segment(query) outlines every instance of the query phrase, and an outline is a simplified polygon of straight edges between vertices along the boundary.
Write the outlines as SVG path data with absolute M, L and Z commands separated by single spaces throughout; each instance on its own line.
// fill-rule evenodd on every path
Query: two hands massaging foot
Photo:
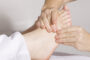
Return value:
M 86 30 L 81 27 L 77 26 L 74 26 L 68 27 L 69 24 L 70 26 L 70 23 L 67 24 L 67 27 L 65 24 L 66 27 L 63 26 L 61 30 L 57 29 L 57 25 L 56 27 L 57 23 L 55 22 L 59 19 L 57 19 L 57 16 L 58 18 L 57 13 L 54 13 L 58 11 L 57 10 L 52 10 L 54 11 L 51 16 L 52 16 L 52 21 L 51 22 L 43 19 L 40 19 L 43 18 L 43 13 L 41 17 L 41 18 L 40 17 L 37 25 L 43 29 L 47 28 L 45 29 L 49 32 L 51 32 L 52 31 L 57 33 L 55 39 L 56 37 L 56 42 L 60 44 L 62 44 L 72 46 L 76 48 L 81 51 L 90 51 L 90 46 L 89 48 L 90 44 L 90 35 Z M 48 11 L 50 10 L 46 10 L 46 14 L 48 17 L 50 13 Z M 71 22 L 71 20 L 68 21 L 68 20 L 65 21 Z M 46 17 L 49 19 L 51 18 Z
M 49 33 L 45 30 L 47 29 L 42 29 L 38 28 L 36 29 L 31 32 L 30 32 L 23 34 L 24 36 L 29 50 L 32 60 L 49 60 L 50 57 L 58 45 L 55 41 L 55 34 L 57 34 L 53 32 Z M 57 23 L 56 21 L 57 25 L 56 23 L 57 29 L 66 28 L 64 27 L 69 27 L 71 25 L 69 12 L 68 8 L 67 10 L 65 6 L 64 9 L 62 11 L 58 11 L 54 12 L 57 14 Z M 43 21 L 43 19 L 47 20 L 49 23 L 51 19 L 50 20 L 50 16 L 49 19 L 45 16 L 47 15 L 44 15 L 42 21 Z M 52 30 L 54 28 L 53 26 Z M 39 21 L 41 21 L 40 19 Z M 41 22 L 43 23 L 45 22 Z

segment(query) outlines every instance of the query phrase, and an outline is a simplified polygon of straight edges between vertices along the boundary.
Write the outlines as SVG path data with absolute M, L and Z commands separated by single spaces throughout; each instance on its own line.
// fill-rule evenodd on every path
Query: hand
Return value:
M 48 9 L 43 12 L 42 13 L 37 22 L 36 25 L 41 28 L 43 29 L 47 28 L 45 29 L 49 32 L 53 32 L 51 31 L 55 32 L 59 29 L 57 25 L 61 26 L 65 25 L 63 26 L 67 26 L 67 24 L 71 24 L 71 17 L 69 9 L 68 10 L 67 6 L 64 6 L 64 7 L 61 11 L 53 9 Z M 58 24 L 59 23 L 61 24 Z M 64 23 L 64 24 L 63 25 L 63 23 Z M 60 26 L 60 28 L 61 28 L 61 27 Z M 62 28 L 63 28 L 63 27 L 62 26 Z
M 57 10 L 55 9 L 47 9 L 42 12 L 40 17 L 38 18 L 38 22 L 36 24 L 37 26 L 43 29 L 45 29 L 49 32 L 53 31 L 52 30 L 52 29 L 51 25 L 56 24 L 56 19 L 57 21 L 56 16 L 57 18 L 57 12 L 56 14 Z M 54 29 L 53 30 L 54 32 Z
M 81 51 L 90 51 L 90 34 L 84 30 L 84 29 L 80 27 L 72 26 L 73 27 L 66 28 L 61 30 L 57 32 L 56 38 L 56 42 L 62 44 L 72 46 L 76 48 Z

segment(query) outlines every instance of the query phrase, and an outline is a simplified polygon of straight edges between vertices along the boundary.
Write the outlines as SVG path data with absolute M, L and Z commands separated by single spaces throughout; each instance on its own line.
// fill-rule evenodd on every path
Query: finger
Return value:
M 65 25 L 65 24 L 70 23 L 70 25 L 72 25 L 71 16 L 67 15 L 64 17 L 62 17 L 63 19 L 62 23 Z
M 69 9 L 67 5 L 66 6 L 65 4 L 63 9 L 67 11 L 69 11 Z
M 69 38 L 59 39 L 61 43 L 74 43 L 78 40 L 77 39 L 72 37 L 73 38 Z
M 60 10 L 62 11 L 58 11 L 57 22 L 56 27 L 57 25 L 57 30 L 61 29 L 61 27 L 63 23 L 62 24 L 63 19 L 64 18 L 60 16 L 64 13 L 64 10 Z
M 53 9 L 46 11 L 47 16 L 49 23 L 51 26 L 53 32 L 56 32 L 57 28 L 56 24 L 57 24 L 57 20 L 55 21 L 56 23 L 52 23 L 53 18 L 56 16 L 56 17 L 59 17 L 55 15 L 54 17 L 53 16 L 51 16 L 51 12 L 54 13 L 56 12 L 56 13 L 59 14 L 57 13 L 58 12 L 58 10 L 57 11 Z M 52 17 L 52 18 L 51 18 Z
M 58 31 L 57 30 L 55 23 L 54 25 L 51 25 L 52 31 L 54 32 Z
M 66 20 L 62 21 L 62 24 L 72 23 L 71 20 L 72 19 L 67 19 L 69 18 L 65 19 Z
M 77 33 L 73 32 L 69 33 L 66 33 L 62 34 L 62 33 L 58 36 L 62 39 L 67 38 L 76 37 Z
M 71 17 L 71 14 L 68 12 L 63 12 L 65 13 L 61 14 L 61 17 L 65 18 L 66 17 Z
M 63 21 L 67 21 L 65 20 L 69 19 L 71 20 L 71 16 L 69 15 L 67 15 L 61 18 L 63 18 Z
M 60 23 L 64 24 L 62 23 L 68 23 L 66 22 L 71 21 L 71 17 L 69 15 L 65 14 L 65 16 L 61 16 L 59 17 Z
M 59 13 L 59 17 L 60 16 L 66 11 L 63 9 L 57 13 Z
M 79 27 L 78 27 L 70 26 L 72 27 L 65 28 L 60 31 L 62 33 L 73 32 L 77 32 Z M 57 34 L 59 32 L 58 30 Z
M 62 17 L 67 16 L 67 12 L 65 10 L 60 16 Z
M 70 33 L 79 33 L 76 31 L 78 28 L 74 27 L 74 26 L 71 26 L 67 28 L 63 28 L 63 29 L 57 31 L 57 34 L 64 34 L 64 33 L 69 33 L 70 34 Z M 75 30 L 76 29 L 76 30 Z
M 44 11 L 39 18 L 38 22 L 39 21 L 38 23 L 40 24 L 40 28 L 44 29 L 45 27 L 45 26 L 42 21 L 44 16 Z
M 51 32 L 51 28 L 47 18 L 46 19 L 46 15 L 45 14 L 43 20 L 46 30 L 49 32 Z
M 45 10 L 46 16 L 50 24 L 51 24 L 51 20 L 50 22 L 51 18 L 51 10 L 48 9 L 46 11 Z
M 64 12 L 63 17 L 64 15 L 68 15 L 71 16 L 69 8 L 66 6 L 64 6 L 65 14 Z
M 56 24 L 57 22 L 56 23 L 57 19 L 57 10 L 55 10 L 51 12 L 51 14 L 52 24 Z
M 69 46 L 73 46 L 74 48 L 75 44 L 76 43 L 61 43 L 61 44 Z
M 63 23 L 61 27 L 62 29 L 71 27 L 72 26 L 71 22 L 66 22 L 68 23 Z
M 76 36 L 78 36 L 76 32 L 71 32 L 67 33 L 57 33 L 56 38 L 62 39 L 67 38 L 73 38 L 71 37 L 75 38 L 79 38 Z
M 36 25 L 36 27 L 40 28 L 40 22 L 37 22 Z
M 39 22 L 40 17 L 38 17 L 38 20 L 36 21 L 36 25 L 39 29 L 40 27 L 40 20 Z
M 58 22 L 61 21 L 57 18 L 59 18 L 59 10 L 57 10 L 56 13 L 56 19 L 57 17 L 55 24 L 52 25 L 52 28 L 55 33 L 58 29 Z M 55 11 L 54 10 L 54 12 L 55 12 Z M 53 17 L 53 16 L 52 15 L 52 17 Z M 52 21 L 53 21 L 53 20 L 52 19 Z
M 40 25 L 42 29 L 45 29 L 45 26 L 42 20 L 40 20 L 40 24 L 42 25 Z
M 71 19 L 68 18 L 64 20 L 60 22 L 62 22 L 61 24 L 62 30 L 63 28 L 67 28 L 71 26 L 72 26 L 72 24 Z
M 62 23 L 60 25 L 61 30 L 67 28 L 71 26 L 71 23 L 66 23 L 68 24 Z

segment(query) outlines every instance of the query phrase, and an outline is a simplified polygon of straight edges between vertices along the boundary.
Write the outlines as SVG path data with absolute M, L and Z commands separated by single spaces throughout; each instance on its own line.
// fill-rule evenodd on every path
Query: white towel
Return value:
M 4 34 L 0 36 L 0 60 L 30 60 L 30 56 L 25 43 L 23 36 L 18 32 L 17 32 L 13 34 L 9 37 L 5 35 Z

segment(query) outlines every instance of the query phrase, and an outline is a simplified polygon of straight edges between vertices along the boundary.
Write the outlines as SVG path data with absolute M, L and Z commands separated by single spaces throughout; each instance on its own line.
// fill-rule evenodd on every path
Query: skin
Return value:
M 48 33 L 49 32 L 49 33 L 53 31 L 55 33 L 56 32 L 56 28 L 58 30 L 62 28 L 57 27 L 60 26 L 58 25 L 59 23 L 62 24 L 66 26 L 63 27 L 64 28 L 70 25 L 73 23 L 71 22 L 71 15 L 70 15 L 70 12 L 69 9 L 67 9 L 67 6 L 64 6 L 64 8 L 61 11 L 57 10 L 54 12 L 52 17 L 54 17 L 54 15 L 58 17 L 56 19 L 57 19 L 56 24 L 53 25 L 51 25 L 51 22 L 52 20 L 51 20 L 51 16 L 49 15 L 47 16 L 47 14 L 44 13 L 42 13 L 42 15 L 41 15 L 43 18 L 41 19 L 41 18 L 38 18 L 38 20 L 35 22 L 35 24 L 27 30 L 23 32 L 23 35 L 24 33 L 32 32 L 34 30 L 38 28 L 41 28 L 41 29 L 46 29 Z M 65 22 L 69 24 L 67 26 L 65 25 L 65 23 L 64 24 L 62 22 Z M 47 13 L 51 13 L 51 11 L 49 9 Z M 64 18 L 64 20 L 59 18 Z M 66 16 L 64 16 L 66 14 Z M 68 19 L 67 21 L 66 19 Z M 40 23 L 40 25 L 38 23 Z M 60 22 L 58 23 L 58 22 Z M 60 20 L 59 20 L 60 19 Z M 38 25 L 39 25 L 39 26 Z M 37 26 L 38 26 L 38 27 Z M 41 27 L 40 27 L 41 26 Z M 61 27 L 62 27 L 62 26 Z
M 53 8 L 57 9 L 62 8 L 60 7 L 67 3 L 74 1 L 77 1 L 75 0 L 45 0 L 44 7 L 43 5 L 42 11 L 44 11 L 44 10 Z
M 54 8 L 59 9 L 64 2 L 64 0 L 45 0 L 44 7 L 43 5 L 42 11 L 46 10 L 47 9 Z
M 67 3 L 75 1 L 76 0 L 45 0 L 44 6 L 42 8 L 41 17 L 40 15 L 35 23 L 35 25 L 34 25 L 27 30 L 21 33 L 27 33 L 32 31 L 37 28 L 46 29 L 47 31 L 48 32 L 52 32 L 50 31 L 54 32 L 57 30 L 54 28 L 58 28 L 57 27 L 55 22 L 57 22 L 57 16 L 56 12 L 60 11 L 58 9 L 62 8 L 60 7 Z M 42 15 L 45 14 L 46 14 L 47 17 L 45 18 L 48 20 L 43 20 L 45 16 Z M 49 23 L 48 25 L 47 21 L 51 21 L 49 22 L 51 26 L 50 25 L 50 30 L 49 27 Z M 50 18 L 51 19 L 48 19 L 48 15 Z M 43 21 L 43 25 L 42 23 Z M 58 7 L 57 8 L 57 6 L 58 6 Z M 49 12 L 49 13 L 48 14 L 48 12 Z
M 45 3 L 42 9 L 41 16 L 39 16 L 38 21 L 36 23 L 37 27 L 39 27 L 43 29 L 45 29 L 49 32 L 56 32 L 57 29 L 55 28 L 57 28 L 56 23 L 57 25 L 56 21 L 57 23 L 57 15 L 56 11 L 57 13 L 62 6 L 63 6 L 67 3 L 75 1 L 76 0 L 45 0 Z M 48 19 L 49 23 L 48 25 L 47 21 L 44 20 L 44 16 L 42 15 L 46 14 L 46 19 Z M 50 13 L 49 14 L 49 12 L 50 12 Z M 49 17 L 51 18 L 48 18 Z M 43 23 L 42 24 L 42 22 L 43 22 Z M 49 25 L 50 25 L 50 26 L 49 27 Z
M 41 22 L 41 27 L 42 29 L 45 29 L 45 26 L 47 26 L 48 28 L 46 28 L 47 31 L 49 32 L 52 32 L 53 31 L 55 32 L 60 29 L 60 28 L 57 27 L 58 26 L 58 22 L 56 21 L 56 24 L 53 25 L 51 25 L 51 18 L 50 15 L 47 16 L 46 14 L 43 13 L 42 16 L 44 17 L 41 19 L 39 18 L 40 22 Z M 55 16 L 58 16 L 56 17 L 56 20 L 59 20 L 58 17 L 60 14 L 62 14 L 60 17 L 63 17 L 64 16 L 64 14 L 68 14 L 69 15 L 70 13 L 69 9 L 67 9 L 67 6 L 64 6 L 64 8 L 61 10 L 61 12 L 59 10 L 55 10 L 52 17 L 54 17 L 54 14 Z M 70 18 L 71 16 L 66 17 L 66 19 L 69 19 L 69 20 L 67 20 L 67 22 L 66 23 L 71 24 L 71 19 Z M 60 24 L 62 24 L 63 23 L 63 21 L 66 21 L 64 19 L 62 19 L 63 21 L 60 21 Z M 47 13 L 51 13 L 51 11 L 49 9 Z M 64 10 L 67 10 L 65 13 Z M 62 14 L 64 12 L 64 14 Z M 63 28 L 65 28 L 64 26 Z M 60 13 L 58 14 L 58 13 Z M 47 22 L 45 23 L 45 22 Z M 66 24 L 64 23 L 64 24 Z M 55 22 L 54 22 L 55 23 Z M 56 27 L 56 28 L 55 28 Z
M 51 56 L 58 45 L 59 44 L 55 42 L 55 35 L 56 33 L 51 32 L 53 33 L 49 33 L 44 29 L 37 28 L 35 29 L 31 32 L 28 31 L 28 33 L 24 33 L 23 35 L 25 39 L 28 49 L 28 50 L 30 53 L 32 60 L 49 60 L 50 56 Z M 57 20 L 58 24 L 57 26 L 58 28 L 67 27 L 65 26 L 69 27 L 71 25 L 67 25 L 69 24 L 65 22 L 69 20 L 67 17 L 71 16 L 69 14 L 68 16 L 68 11 L 67 10 L 63 10 L 65 11 L 61 14 L 59 11 L 60 14 L 58 16 L 58 22 Z M 59 22 L 61 21 L 64 23 Z M 64 24 L 65 23 L 67 24 Z
M 28 51 L 29 51 L 31 56 L 31 60 L 49 60 L 50 56 L 51 56 L 55 49 L 58 45 L 55 41 L 54 36 L 56 35 L 53 33 L 49 33 L 45 30 L 41 30 L 40 28 L 36 29 L 33 31 L 22 35 L 25 37 L 25 38 L 28 49 Z
M 86 51 L 90 52 L 90 34 L 84 29 L 80 27 L 76 26 L 73 26 L 63 29 L 62 30 L 57 32 L 56 38 L 56 42 L 62 44 L 72 46 L 81 51 Z

